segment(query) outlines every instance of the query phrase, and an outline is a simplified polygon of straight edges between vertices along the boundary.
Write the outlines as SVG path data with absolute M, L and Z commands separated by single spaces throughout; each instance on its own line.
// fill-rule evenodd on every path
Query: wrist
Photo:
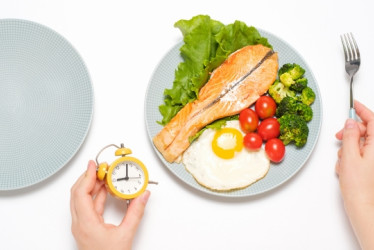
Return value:
M 374 249 L 374 237 L 373 239 L 374 231 L 374 204 L 366 203 L 349 203 L 344 205 L 351 224 L 353 229 L 362 249 Z

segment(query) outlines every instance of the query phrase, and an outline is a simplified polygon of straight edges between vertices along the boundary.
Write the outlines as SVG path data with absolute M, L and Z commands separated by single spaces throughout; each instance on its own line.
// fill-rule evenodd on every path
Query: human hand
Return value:
M 361 118 L 362 122 L 357 122 L 351 119 L 347 120 L 343 129 L 336 134 L 336 138 L 342 141 L 342 145 L 338 152 L 338 160 L 336 166 L 336 171 L 338 175 L 340 187 L 346 211 L 358 239 L 363 249 L 374 249 L 374 240 L 373 236 L 374 230 L 374 113 L 362 104 L 357 101 L 355 103 L 356 114 Z
M 79 249 L 87 249 L 91 250 L 98 249 L 124 250 L 131 249 L 133 239 L 144 213 L 145 206 L 150 195 L 150 191 L 145 191 L 142 195 L 132 200 L 129 206 L 126 214 L 119 226 L 105 223 L 103 218 L 104 206 L 106 200 L 107 192 L 103 182 L 96 179 L 96 165 L 93 161 L 89 161 L 87 170 L 76 182 L 71 189 L 71 200 L 70 204 L 72 219 L 72 232 Z

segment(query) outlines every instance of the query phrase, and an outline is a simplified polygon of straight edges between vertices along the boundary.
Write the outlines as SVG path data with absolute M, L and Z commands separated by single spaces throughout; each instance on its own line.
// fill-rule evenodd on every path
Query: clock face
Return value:
M 134 194 L 138 192 L 142 189 L 145 184 L 145 174 L 142 167 L 138 166 L 140 165 L 135 162 L 131 161 L 123 161 L 116 165 L 111 173 L 110 179 L 114 188 L 120 193 L 126 195 L 130 195 Z

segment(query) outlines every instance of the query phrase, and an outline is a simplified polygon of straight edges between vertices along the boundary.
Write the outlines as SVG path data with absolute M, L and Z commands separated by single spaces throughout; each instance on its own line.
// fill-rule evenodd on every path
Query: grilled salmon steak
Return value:
M 234 115 L 253 104 L 258 98 L 266 92 L 275 80 L 277 76 L 278 64 L 278 54 L 269 48 L 262 45 L 250 45 L 238 50 L 230 55 L 223 64 L 214 70 L 208 82 L 203 86 L 199 92 L 198 99 L 185 105 L 157 135 L 153 139 L 153 143 L 159 151 L 168 162 L 175 162 L 190 145 L 189 137 L 194 135 L 209 123 L 221 118 Z

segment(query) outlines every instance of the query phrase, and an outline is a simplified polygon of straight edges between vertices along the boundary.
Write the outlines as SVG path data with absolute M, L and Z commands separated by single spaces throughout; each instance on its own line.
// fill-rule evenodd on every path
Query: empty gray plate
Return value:
M 36 23 L 24 20 L 12 19 L 2 19 L 0 23 L 0 190 L 10 190 L 23 188 L 39 182 L 51 176 L 63 167 L 76 153 L 84 141 L 90 126 L 93 110 L 93 90 L 88 72 L 82 59 L 68 41 L 51 29 Z

